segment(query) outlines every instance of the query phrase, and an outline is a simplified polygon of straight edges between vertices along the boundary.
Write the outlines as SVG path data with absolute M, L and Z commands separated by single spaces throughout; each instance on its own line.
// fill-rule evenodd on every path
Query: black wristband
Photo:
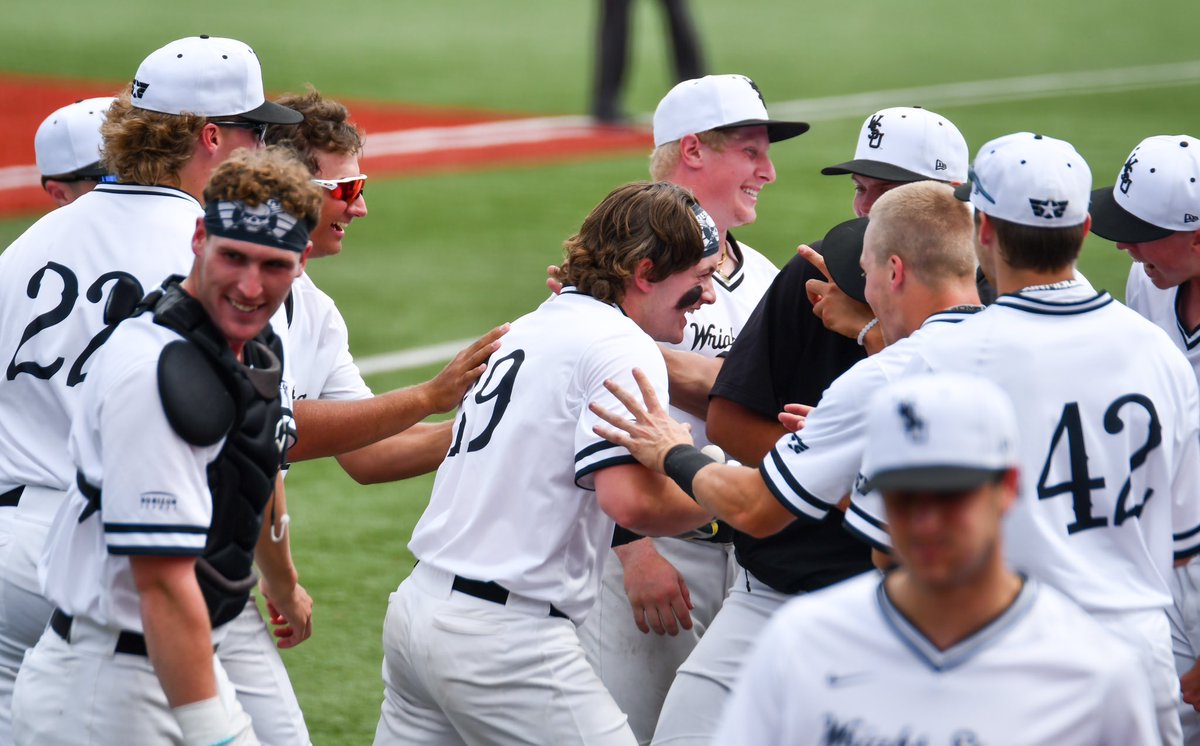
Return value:
M 644 537 L 629 530 L 617 524 L 614 529 L 614 533 L 611 544 L 612 548 L 628 544 L 641 539 Z
M 696 500 L 693 490 L 693 480 L 698 471 L 710 464 L 717 463 L 714 459 L 708 456 L 690 444 L 680 444 L 670 449 L 664 459 L 663 465 L 664 473 L 670 478 L 692 499 Z

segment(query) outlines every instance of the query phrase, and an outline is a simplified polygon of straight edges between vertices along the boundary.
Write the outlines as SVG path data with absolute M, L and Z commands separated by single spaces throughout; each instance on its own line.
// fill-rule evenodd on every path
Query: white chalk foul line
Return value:
M 473 343 L 475 337 L 453 341 L 361 358 L 355 361 L 362 375 L 392 372 L 424 367 L 449 360 L 462 349 Z
M 838 96 L 773 102 L 770 107 L 773 116 L 818 121 L 861 116 L 884 106 L 919 104 L 925 106 L 988 104 L 1010 101 L 1172 86 L 1200 81 L 1200 60 L 1178 63 L 1103 70 L 1047 74 L 858 93 Z M 503 120 L 492 122 L 412 129 L 370 134 L 366 138 L 366 153 L 371 157 L 481 148 L 590 136 L 596 132 L 586 116 L 562 116 Z M 0 191 L 35 186 L 39 183 L 39 174 L 34 166 L 25 165 L 0 168 Z

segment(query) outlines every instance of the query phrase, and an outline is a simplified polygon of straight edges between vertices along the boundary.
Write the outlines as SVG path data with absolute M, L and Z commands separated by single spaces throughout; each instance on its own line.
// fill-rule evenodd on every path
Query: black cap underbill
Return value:
M 262 105 L 248 112 L 228 116 L 238 116 L 249 121 L 285 125 L 297 124 L 304 120 L 303 114 L 290 108 L 282 106 L 270 101 L 265 101 Z
M 913 491 L 956 492 L 975 489 L 987 483 L 996 481 L 1006 473 L 1007 469 L 993 469 L 974 467 L 939 465 L 929 465 L 917 467 L 906 467 L 879 472 L 869 479 L 863 487 L 864 491 Z
M 920 181 L 933 180 L 928 177 L 886 162 L 864 159 L 857 159 L 821 169 L 821 174 L 826 175 L 838 175 L 855 174 L 887 181 L 908 183 Z
M 722 130 L 753 126 L 766 126 L 769 142 L 777 142 L 795 137 L 804 133 L 810 129 L 810 125 L 806 122 L 751 119 L 724 125 L 715 129 Z
M 1090 229 L 1092 233 L 1115 243 L 1144 243 L 1164 238 L 1175 232 L 1149 223 L 1130 213 L 1117 202 L 1111 187 L 1097 189 L 1092 192 L 1090 211 L 1092 222 Z
M 866 303 L 865 294 L 865 276 L 860 263 L 863 247 L 863 241 L 869 218 L 863 217 L 844 222 L 831 229 L 821 241 L 821 253 L 830 276 L 836 285 L 849 297 L 861 303 Z

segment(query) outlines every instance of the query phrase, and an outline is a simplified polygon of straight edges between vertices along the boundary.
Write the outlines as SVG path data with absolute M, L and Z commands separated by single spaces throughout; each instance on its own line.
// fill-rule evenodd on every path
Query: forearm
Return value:
M 362 448 L 402 431 L 437 411 L 429 391 L 429 383 L 423 383 L 369 398 L 354 400 L 335 400 L 304 399 L 294 402 L 293 409 L 297 429 L 296 442 L 289 450 L 289 460 L 294 462 L 342 454 Z
M 366 447 L 338 456 L 338 461 L 347 474 L 360 484 L 373 484 L 409 478 L 434 471 L 439 467 L 450 447 L 454 420 L 434 423 L 418 423 L 404 431 Z
M 695 353 L 662 348 L 668 371 L 669 391 L 671 404 L 694 416 L 704 419 L 707 415 L 709 404 L 709 393 L 723 364 L 722 358 L 711 358 Z
M 794 520 L 795 516 L 782 505 L 767 488 L 757 469 L 744 466 L 713 464 L 700 469 L 693 478 L 692 489 L 697 503 L 710 513 L 742 532 L 757 537 L 764 537 L 776 533 Z
M 298 574 L 293 562 L 290 550 L 290 533 L 285 525 L 281 525 L 283 516 L 287 514 L 286 496 L 282 476 L 278 476 L 272 500 L 264 510 L 264 519 L 255 550 L 255 562 L 262 576 L 265 587 L 275 594 L 285 594 L 295 587 L 298 581 Z M 272 531 L 277 537 L 282 534 L 281 540 L 276 542 L 272 536 Z
M 758 464 L 762 459 L 788 431 L 776 420 L 768 419 L 734 401 L 720 397 L 713 397 L 709 405 L 706 426 L 709 439 L 720 447 L 731 457 L 745 464 Z
M 169 704 L 172 708 L 216 697 L 218 692 L 214 673 L 212 632 L 206 605 L 195 577 L 194 558 L 133 557 L 131 562 L 138 587 L 142 622 L 148 655 Z M 160 563 L 167 563 L 175 567 L 163 573 Z
M 601 506 L 619 525 L 642 536 L 670 536 L 680 534 L 711 522 L 711 516 L 668 478 L 638 465 L 621 465 L 600 470 L 596 476 L 596 494 Z

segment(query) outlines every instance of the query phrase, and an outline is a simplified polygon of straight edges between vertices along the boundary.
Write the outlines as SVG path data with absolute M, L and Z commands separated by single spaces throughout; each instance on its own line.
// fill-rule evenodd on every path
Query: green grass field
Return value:
M 449 0 L 435 3 L 366 1 L 350 4 L 291 2 L 182 4 L 62 0 L 10 8 L 0 32 L 0 71 L 126 81 L 145 54 L 174 37 L 198 33 L 233 36 L 253 44 L 263 61 L 267 88 L 282 92 L 311 82 L 330 96 L 533 113 L 579 113 L 588 108 L 594 2 Z M 1191 1 L 1173 0 L 1138 5 L 1110 0 L 976 4 L 938 0 L 863 3 L 697 0 L 693 4 L 713 72 L 742 72 L 755 78 L 770 102 L 1050 73 L 1127 68 L 1195 60 Z M 646 157 L 642 154 L 541 165 L 370 181 L 370 218 L 352 225 L 343 257 L 313 264 L 311 274 L 340 304 L 350 327 L 354 352 L 363 356 L 469 336 L 530 310 L 544 295 L 544 269 L 589 208 L 614 185 L 646 176 Z M 428 496 L 432 477 L 366 488 L 354 484 L 330 461 L 298 465 L 288 479 L 295 559 L 316 602 L 314 638 L 285 655 L 316 744 L 369 743 L 382 695 L 380 634 L 387 597 L 412 566 L 405 544 Z M 1092 165 L 1097 186 L 1111 183 L 1130 148 L 1147 134 L 1196 132 L 1200 114 L 1200 80 L 1122 92 L 1077 90 L 1046 98 L 984 103 L 917 101 L 955 120 L 974 149 L 994 136 L 1024 128 L 1071 140 Z M 832 225 L 850 217 L 850 180 L 819 176 L 819 168 L 850 157 L 859 122 L 877 106 L 868 103 L 854 115 L 818 121 L 809 134 L 772 149 L 780 180 L 763 192 L 757 222 L 737 235 L 782 264 L 799 242 L 817 239 Z M 627 107 L 648 113 L 670 84 L 657 3 L 639 4 Z M 1121 294 L 1129 261 L 1106 242 L 1090 239 L 1081 264 L 1095 284 Z M 434 368 L 371 377 L 376 391 L 419 381 Z M 0 220 L 0 246 L 7 244 L 31 219 Z

